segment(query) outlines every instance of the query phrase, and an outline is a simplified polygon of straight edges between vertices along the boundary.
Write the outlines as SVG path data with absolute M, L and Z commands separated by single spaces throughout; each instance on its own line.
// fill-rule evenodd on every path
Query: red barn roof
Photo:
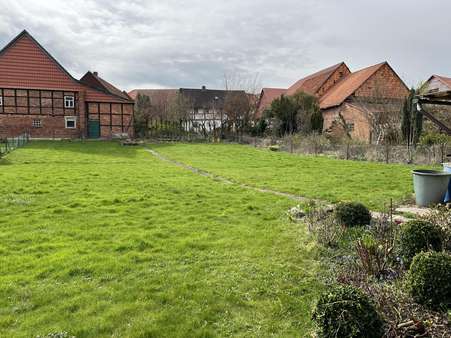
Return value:
M 120 90 L 110 83 L 100 77 L 97 72 L 92 72 L 88 71 L 80 80 L 80 82 L 87 85 L 91 87 L 110 94 L 116 96 L 125 100 L 133 100 L 125 91 Z
M 339 105 L 342 103 L 358 89 L 375 73 L 383 66 L 388 63 L 384 62 L 379 64 L 365 68 L 356 72 L 352 73 L 335 86 L 322 97 L 320 101 L 320 105 L 321 109 L 324 109 Z
M 136 100 L 139 94 L 147 96 L 151 98 L 151 99 L 160 100 L 163 98 L 170 99 L 174 98 L 177 94 L 178 93 L 178 89 L 135 89 L 131 91 L 128 94 L 132 99 Z
M 48 90 L 85 91 L 86 95 L 86 101 L 97 102 L 119 102 L 130 101 L 130 98 L 121 97 L 98 89 L 82 83 L 73 77 L 52 55 L 31 36 L 28 32 L 24 30 L 0 51 L 0 87 L 7 88 L 41 89 Z
M 337 70 L 343 65 L 347 68 L 346 64 L 343 62 L 337 64 L 319 71 L 306 77 L 301 79 L 288 88 L 286 92 L 287 95 L 293 95 L 301 91 L 312 95 L 316 95 L 323 85 L 330 77 Z
M 283 94 L 291 96 L 301 91 L 313 95 L 318 96 L 320 91 L 331 76 L 340 69 L 350 72 L 347 66 L 344 62 L 342 62 L 324 69 L 301 79 L 287 89 L 273 88 L 263 88 L 261 93 L 256 115 L 257 118 L 261 118 L 265 109 L 269 108 L 273 100 L 279 97 Z M 343 74 L 344 77 L 347 74 Z
M 265 110 L 270 107 L 271 104 L 274 99 L 278 98 L 282 95 L 286 93 L 287 89 L 277 88 L 263 88 L 261 92 L 256 112 L 256 118 L 260 118 L 262 117 Z
M 451 78 L 443 76 L 438 75 L 434 75 L 430 78 L 434 77 L 436 78 L 451 90 Z

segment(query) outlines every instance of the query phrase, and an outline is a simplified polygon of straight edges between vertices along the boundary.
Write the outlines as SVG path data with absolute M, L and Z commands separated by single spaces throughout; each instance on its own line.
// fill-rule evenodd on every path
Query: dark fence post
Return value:
M 25 145 L 29 140 L 29 136 L 27 131 L 25 133 L 15 136 L 8 138 L 9 137 L 4 138 L 6 139 L 0 140 L 0 155 L 5 155 L 15 149 Z
M 390 146 L 387 142 L 386 144 L 385 147 L 385 161 L 388 165 L 389 162 L 389 158 Z

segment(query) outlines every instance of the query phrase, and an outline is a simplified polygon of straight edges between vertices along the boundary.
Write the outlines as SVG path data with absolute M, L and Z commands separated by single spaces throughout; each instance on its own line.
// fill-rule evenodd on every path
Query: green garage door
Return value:
M 100 121 L 98 120 L 88 120 L 88 137 L 91 138 L 99 138 L 100 136 Z

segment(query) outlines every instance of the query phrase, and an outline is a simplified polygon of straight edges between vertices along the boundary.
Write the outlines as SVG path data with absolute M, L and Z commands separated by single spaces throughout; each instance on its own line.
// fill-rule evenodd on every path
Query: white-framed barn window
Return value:
M 76 128 L 76 124 L 77 118 L 73 116 L 66 116 L 65 119 L 65 128 L 68 129 L 74 129 Z
M 42 127 L 42 123 L 41 119 L 33 119 L 32 122 L 32 127 L 35 128 L 40 128 Z
M 3 98 L 4 97 L 0 96 L 0 106 L 3 106 Z
M 74 108 L 75 104 L 75 101 L 74 96 L 69 95 L 65 95 L 67 96 L 64 96 L 64 107 L 67 108 Z

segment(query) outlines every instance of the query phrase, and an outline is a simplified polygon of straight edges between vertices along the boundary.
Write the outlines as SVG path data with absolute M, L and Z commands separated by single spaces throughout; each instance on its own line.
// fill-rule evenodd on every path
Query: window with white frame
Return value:
M 32 127 L 35 128 L 40 128 L 42 127 L 42 123 L 41 119 L 33 119 L 32 122 Z
M 3 98 L 4 97 L 0 96 L 0 106 L 3 106 Z
M 68 116 L 66 116 L 65 119 L 65 128 L 68 129 L 75 129 L 76 127 L 76 117 Z
M 74 96 L 66 95 L 68 96 L 64 96 L 64 107 L 67 108 L 74 108 L 75 100 L 74 101 Z

